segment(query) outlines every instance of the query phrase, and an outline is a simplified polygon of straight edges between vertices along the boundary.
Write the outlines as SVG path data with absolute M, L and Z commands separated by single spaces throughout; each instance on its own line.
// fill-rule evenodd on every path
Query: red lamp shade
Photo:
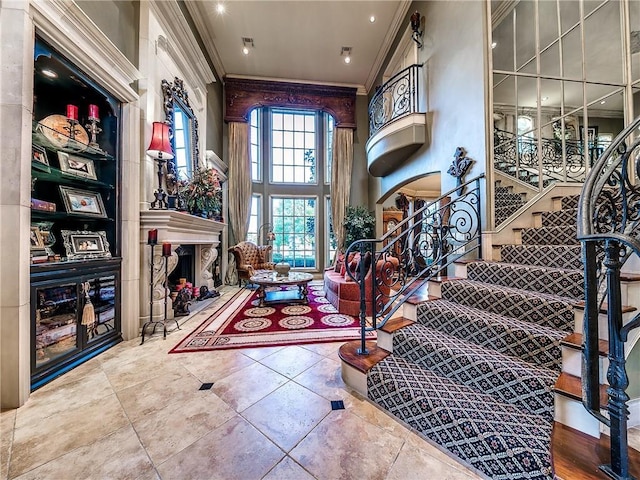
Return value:
M 174 158 L 169 137 L 169 125 L 162 122 L 154 122 L 151 142 L 147 150 L 148 155 L 156 159 L 164 159 L 168 160 Z

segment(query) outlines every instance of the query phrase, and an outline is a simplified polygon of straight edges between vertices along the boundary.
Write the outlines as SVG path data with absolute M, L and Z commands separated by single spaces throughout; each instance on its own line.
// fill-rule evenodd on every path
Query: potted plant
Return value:
M 222 189 L 217 170 L 210 168 L 199 168 L 193 174 L 191 180 L 178 182 L 178 191 L 183 207 L 191 214 L 222 220 Z
M 347 205 L 345 213 L 344 225 L 345 237 L 344 244 L 341 249 L 344 251 L 355 241 L 362 239 L 369 239 L 374 238 L 375 230 L 375 219 L 365 207 L 361 206 L 355 206 Z

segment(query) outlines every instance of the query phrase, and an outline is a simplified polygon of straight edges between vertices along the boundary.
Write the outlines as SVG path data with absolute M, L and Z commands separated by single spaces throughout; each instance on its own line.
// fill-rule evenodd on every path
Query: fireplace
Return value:
M 175 251 L 178 257 L 178 262 L 174 270 L 168 275 L 168 286 L 171 291 L 175 290 L 175 286 L 180 283 L 180 278 L 185 278 L 189 282 L 193 284 L 195 279 L 194 273 L 195 273 L 195 245 L 180 245 Z

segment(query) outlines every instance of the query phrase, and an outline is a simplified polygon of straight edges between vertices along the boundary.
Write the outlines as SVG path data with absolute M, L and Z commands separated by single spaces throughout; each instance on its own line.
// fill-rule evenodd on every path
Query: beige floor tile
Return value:
M 314 480 L 315 478 L 289 457 L 285 457 L 282 461 L 275 466 L 262 480 Z
M 72 380 L 57 382 L 58 379 L 32 393 L 25 405 L 19 409 L 16 419 L 16 428 L 30 428 L 35 427 L 45 418 L 57 415 L 64 412 L 72 411 L 85 404 L 90 403 L 113 394 L 113 389 L 105 373 L 99 368 L 88 369 L 84 378 L 74 374 Z
M 473 475 L 473 467 L 461 463 L 454 455 L 449 453 L 442 447 L 429 440 L 424 438 L 413 430 L 407 435 L 406 440 L 411 449 L 419 450 L 423 451 L 432 457 L 443 463 L 446 463 L 451 466 Z
M 331 410 L 330 402 L 307 389 L 293 382 L 288 382 L 244 411 L 242 415 L 272 441 L 286 452 L 290 450 L 320 422 Z
M 138 385 L 149 380 L 158 375 L 166 375 L 170 373 L 185 374 L 186 370 L 179 364 L 170 360 L 167 355 L 155 352 L 124 363 L 112 363 L 102 366 L 113 387 L 116 392 L 134 386 Z
M 235 417 L 228 422 L 218 428 L 158 466 L 158 472 L 163 480 L 199 480 L 203 479 L 246 480 L 260 479 L 284 458 L 284 453 L 244 419 L 240 417 Z
M 256 363 L 234 373 L 215 383 L 212 390 L 217 395 L 234 408 L 237 412 L 241 412 L 267 395 L 288 381 L 288 379 L 267 367 L 258 363 Z
M 129 423 L 121 406 L 115 395 L 110 395 L 103 398 L 44 419 L 35 426 L 16 429 L 9 471 L 10 478 L 19 475 L 72 451 L 77 448 L 92 443 L 105 436 L 116 431 Z
M 277 372 L 290 378 L 297 376 L 308 368 L 319 362 L 323 357 L 311 351 L 302 348 L 298 346 L 288 346 L 260 360 L 260 363 L 269 367 Z
M 195 392 L 192 397 L 180 403 L 172 403 L 164 408 L 152 413 L 133 423 L 135 429 L 154 464 L 158 465 L 195 442 L 236 415 L 233 410 L 209 390 Z
M 194 397 L 202 383 L 185 370 L 182 375 L 175 372 L 169 372 L 165 375 L 158 375 L 147 381 L 119 391 L 117 395 L 130 421 L 134 422 L 149 414 L 174 405 L 179 409 L 181 404 Z
M 343 399 L 351 394 L 346 390 L 348 387 L 344 383 L 341 376 L 341 366 L 339 361 L 329 358 L 324 358 L 294 378 L 295 382 L 300 384 L 329 400 L 336 400 Z
M 12 409 L 0 412 L 0 479 L 5 480 L 8 474 L 9 461 L 13 442 L 14 428 L 17 409 Z
M 119 430 L 88 445 L 80 447 L 75 450 L 53 460 L 18 477 L 17 480 L 68 479 L 134 479 L 140 476 L 155 475 L 155 470 L 132 427 L 128 425 Z
M 351 413 L 361 418 L 369 423 L 378 427 L 404 440 L 411 431 L 408 427 L 398 421 L 394 416 L 383 410 L 373 403 L 356 392 L 353 392 L 344 398 L 345 408 Z
M 291 457 L 318 479 L 341 479 L 364 478 L 368 480 L 383 480 L 403 445 L 403 440 L 369 423 L 361 418 L 346 411 L 334 411 L 329 415 L 304 439 L 290 453 Z
M 451 457 L 442 452 L 436 447 L 427 442 L 415 433 L 411 433 L 407 439 L 392 467 L 389 472 L 386 480 L 405 480 L 412 477 L 416 472 L 429 472 L 430 477 L 442 480 L 481 480 L 485 478 L 473 472 L 473 471 L 458 463 Z
M 346 342 L 334 342 L 330 343 L 326 343 L 310 344 L 301 345 L 301 347 L 314 352 L 320 355 L 335 359 L 339 359 L 338 354 L 339 348 Z
M 203 383 L 218 381 L 233 373 L 256 362 L 237 350 L 219 350 L 221 351 L 198 352 L 170 355 L 173 360 L 173 357 L 185 368 Z
M 242 349 L 240 350 L 242 354 L 246 355 L 254 360 L 259 361 L 268 356 L 286 347 L 279 346 L 274 347 L 263 347 Z

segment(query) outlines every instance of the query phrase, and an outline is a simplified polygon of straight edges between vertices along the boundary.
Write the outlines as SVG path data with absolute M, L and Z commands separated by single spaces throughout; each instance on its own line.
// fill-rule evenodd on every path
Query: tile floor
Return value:
M 230 296 L 233 290 L 225 287 L 223 296 L 207 307 L 180 320 L 181 330 L 171 331 L 165 341 L 158 333 L 139 345 L 139 339 L 121 343 L 34 392 L 23 407 L 0 413 L 0 479 L 166 479 L 231 479 L 300 480 L 323 479 L 413 479 L 464 480 L 484 478 L 460 464 L 348 388 L 342 381 L 337 350 L 342 343 L 176 354 L 166 354 L 180 339 L 206 319 L 210 310 Z M 344 410 L 331 410 L 331 400 L 344 400 Z M 202 383 L 214 383 L 210 390 L 200 390 Z
M 197 326 L 234 291 L 226 287 L 223 296 L 205 308 L 180 320 L 182 329 L 170 332 L 166 341 L 158 333 L 139 345 L 139 339 L 123 342 L 33 393 L 24 407 L 0 413 L 0 479 L 57 479 L 231 479 L 300 480 L 323 479 L 411 480 L 416 479 L 463 480 L 485 478 L 462 465 L 343 385 L 337 351 L 341 343 L 180 354 L 166 354 L 182 337 Z M 629 442 L 640 448 L 640 429 L 633 429 Z M 331 400 L 343 400 L 346 409 L 332 411 Z M 210 390 L 200 390 L 202 383 L 214 383 Z

